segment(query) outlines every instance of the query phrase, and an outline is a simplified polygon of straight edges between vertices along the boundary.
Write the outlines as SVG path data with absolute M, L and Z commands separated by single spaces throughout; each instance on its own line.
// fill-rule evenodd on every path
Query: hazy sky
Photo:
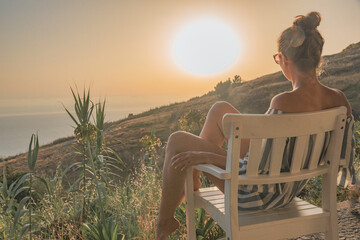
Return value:
M 32 1 L 3 0 L 0 3 L 0 99 L 32 97 L 56 97 L 69 96 L 69 86 L 76 84 L 80 87 L 91 84 L 94 94 L 99 96 L 184 95 L 201 95 L 213 89 L 215 83 L 237 74 L 248 80 L 280 70 L 271 57 L 276 51 L 276 41 L 281 31 L 290 26 L 295 16 L 313 11 L 319 11 L 323 18 L 319 28 L 325 40 L 324 55 L 337 53 L 350 44 L 360 42 L 360 0 L 304 0 L 300 1 L 282 0 L 232 0 L 215 1 L 209 0 L 185 1 L 153 0 L 84 1 L 62 0 L 55 1 L 41 0 Z M 171 49 L 175 36 L 186 23 L 204 18 L 211 18 L 221 21 L 234 31 L 239 40 L 240 55 L 235 63 L 228 69 L 218 74 L 204 77 L 191 74 L 180 68 L 172 58 Z

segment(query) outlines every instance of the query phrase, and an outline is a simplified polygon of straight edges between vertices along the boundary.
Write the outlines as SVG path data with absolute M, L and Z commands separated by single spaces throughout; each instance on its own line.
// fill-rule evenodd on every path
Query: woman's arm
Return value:
M 196 165 L 201 164 L 212 164 L 223 169 L 227 168 L 226 167 L 226 156 L 210 152 L 194 151 L 186 151 L 188 152 L 183 152 L 176 155 L 172 158 L 172 167 L 178 170 L 182 171 L 186 169 L 187 167 Z

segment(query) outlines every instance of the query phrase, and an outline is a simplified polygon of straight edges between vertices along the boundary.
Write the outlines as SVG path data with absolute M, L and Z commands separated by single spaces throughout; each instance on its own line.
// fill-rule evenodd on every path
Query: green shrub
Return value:
M 221 81 L 218 83 L 217 84 L 214 89 L 215 90 L 215 94 L 219 95 L 221 99 L 227 99 L 227 98 L 229 94 L 229 90 L 231 86 L 231 82 L 230 78 L 226 81 Z
M 181 130 L 190 132 L 196 135 L 199 135 L 204 124 L 206 119 L 206 114 L 196 109 L 191 109 L 181 117 L 179 118 L 178 123 L 179 129 Z

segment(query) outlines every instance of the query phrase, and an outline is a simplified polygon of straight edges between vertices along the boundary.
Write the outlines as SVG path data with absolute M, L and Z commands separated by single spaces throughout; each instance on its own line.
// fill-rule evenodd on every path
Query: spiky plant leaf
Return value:
M 25 204 L 27 203 L 30 198 L 30 197 L 27 196 L 23 198 L 20 202 L 13 222 L 12 233 L 14 233 L 14 231 L 16 228 L 16 226 L 19 220 L 23 215 L 29 211 L 28 209 L 24 209 Z
M 13 196 L 13 198 L 15 198 L 21 193 L 25 191 L 29 190 L 29 187 L 22 187 L 18 189 L 17 190 Z
M 205 210 L 201 208 L 197 208 L 196 212 L 197 211 L 196 225 L 198 229 L 202 229 L 204 228 L 205 214 Z
M 71 118 L 75 123 L 78 127 L 80 125 L 73 115 L 72 115 L 68 109 L 64 106 L 65 111 L 66 111 Z
M 82 228 L 83 234 L 84 235 L 88 237 L 90 237 L 90 239 L 98 240 L 98 239 L 100 240 L 100 236 L 101 237 L 99 232 L 97 228 L 91 224 L 89 222 L 88 224 L 84 223 Z
M 31 172 L 34 170 L 36 164 L 38 153 L 39 147 L 38 136 L 34 134 L 32 134 L 31 139 L 29 146 L 28 159 L 28 167 Z M 33 143 L 34 140 L 34 145 Z
M 9 193 L 8 194 L 7 180 L 6 171 L 6 167 L 3 167 L 3 181 L 1 187 L 1 192 L 4 199 L 8 197 Z
M 19 235 L 19 240 L 21 240 L 23 235 L 30 229 L 30 224 L 25 224 L 21 229 Z
M 210 233 L 214 226 L 215 226 L 214 221 L 212 218 L 209 218 L 206 223 L 204 227 L 204 237 L 207 237 Z
M 48 195 L 49 194 L 51 193 L 49 185 L 47 181 L 43 178 L 39 176 L 34 176 L 36 180 L 40 181 L 45 187 L 47 191 Z
M 25 174 L 20 178 L 21 179 L 17 181 L 12 184 L 9 188 L 10 193 L 13 197 L 14 196 L 22 184 L 27 180 L 30 175 L 30 173 L 26 173 L 28 174 Z

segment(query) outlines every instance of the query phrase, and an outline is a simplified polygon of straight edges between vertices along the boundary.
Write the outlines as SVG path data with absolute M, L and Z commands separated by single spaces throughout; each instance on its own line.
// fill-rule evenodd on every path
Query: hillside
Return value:
M 239 84 L 229 90 L 229 96 L 225 99 L 220 99 L 213 91 L 200 97 L 195 97 L 185 102 L 171 104 L 166 106 L 162 106 L 115 122 L 108 123 L 105 131 L 106 145 L 116 151 L 126 164 L 124 174 L 125 176 L 137 166 L 141 158 L 140 150 L 141 146 L 139 139 L 146 134 L 150 133 L 153 127 L 157 135 L 164 143 L 170 134 L 178 129 L 177 124 L 178 119 L 191 109 L 197 109 L 206 113 L 214 102 L 221 100 L 226 100 L 232 104 L 243 113 L 264 113 L 268 107 L 272 97 L 277 94 L 291 89 L 291 85 L 282 74 L 281 72 L 276 72 L 256 79 Z M 319 78 L 321 82 L 328 86 L 337 88 L 343 91 L 349 100 L 355 116 L 359 117 L 360 113 L 360 42 L 351 45 L 338 54 L 323 57 L 323 71 Z M 43 145 L 40 149 L 37 165 L 37 172 L 46 175 L 52 175 L 60 163 L 63 168 L 75 161 L 73 138 L 56 139 L 52 144 Z M 0 163 L 0 170 L 6 164 L 16 172 L 26 171 L 27 167 L 26 153 L 20 155 L 9 157 Z M 163 151 L 159 154 L 163 155 Z

